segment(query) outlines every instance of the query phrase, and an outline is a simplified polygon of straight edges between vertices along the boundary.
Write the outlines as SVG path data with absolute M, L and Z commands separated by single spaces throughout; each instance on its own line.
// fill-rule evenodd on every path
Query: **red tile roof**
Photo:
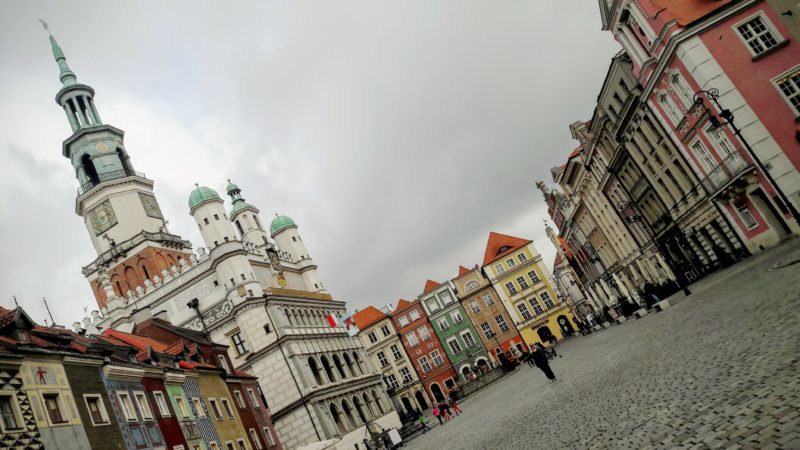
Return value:
M 394 311 L 398 311 L 412 304 L 412 302 L 408 302 L 410 301 L 404 299 L 400 299 L 397 304 L 397 305 L 394 310 Z
M 426 282 L 423 293 L 424 294 L 442 285 L 441 284 L 432 280 L 428 279 Z
M 734 0 L 715 0 L 711 1 L 707 0 L 651 0 L 652 4 L 657 8 L 666 10 L 667 14 L 673 17 L 681 26 L 685 26 L 695 21 L 732 2 Z
M 460 277 L 470 272 L 470 270 L 463 266 L 459 266 L 458 273 L 458 277 Z
M 580 153 L 580 147 L 578 147 L 574 149 L 569 156 L 569 160 L 570 159 L 576 156 Z
M 384 313 L 377 309 L 372 306 L 368 306 L 368 307 L 355 313 L 353 316 L 353 319 L 358 327 L 362 330 L 366 328 L 387 316 Z
M 193 362 L 185 361 L 179 361 L 179 367 L 187 369 L 194 369 L 199 367 L 203 368 L 207 368 L 221 370 L 223 370 L 213 365 L 206 363 Z
M 141 350 L 149 346 L 159 353 L 164 353 L 168 346 L 160 341 L 147 337 L 135 335 L 111 329 L 109 329 L 103 335 L 115 338 L 123 342 L 133 346 Z
M 519 248 L 532 242 L 532 241 L 519 238 L 494 232 L 491 232 L 488 239 L 483 262 L 484 267 L 493 261 Z

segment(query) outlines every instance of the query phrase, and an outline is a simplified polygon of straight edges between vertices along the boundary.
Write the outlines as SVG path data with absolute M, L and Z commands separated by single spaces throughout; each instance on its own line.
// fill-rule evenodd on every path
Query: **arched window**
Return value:
M 357 396 L 353 396 L 352 401 L 358 415 L 362 423 L 366 423 L 369 419 L 365 413 L 363 403 Z
M 343 357 L 346 364 L 352 376 L 356 376 L 360 374 L 360 371 L 357 371 L 356 366 L 348 353 L 344 353 Z
M 344 414 L 347 418 L 353 428 L 357 426 L 358 422 L 356 420 L 354 412 L 352 408 L 347 400 L 342 400 L 341 403 Z
M 308 360 L 308 364 L 317 385 L 322 385 L 323 381 L 321 372 L 315 358 L 309 356 Z
M 366 368 L 362 359 L 359 354 L 355 351 L 352 352 L 354 360 L 358 367 L 361 374 L 363 374 L 367 372 Z
M 373 406 L 373 402 L 369 395 L 367 393 L 363 393 L 362 397 L 364 401 L 364 403 L 371 417 L 375 417 L 375 411 Z
M 473 280 L 474 281 L 470 281 L 465 287 L 465 291 L 469 291 L 473 290 L 479 287 L 479 283 L 478 282 Z
M 347 378 L 341 361 L 339 357 L 339 356 L 334 354 L 332 357 L 333 361 L 334 364 L 341 378 L 342 379 L 343 379 Z
M 262 229 L 263 231 L 263 228 L 258 217 L 259 216 L 253 215 L 253 218 L 256 224 L 258 229 Z
M 84 154 L 81 158 L 81 166 L 82 166 L 88 182 L 92 185 L 96 185 L 99 181 L 99 177 L 90 155 Z
M 244 234 L 244 231 L 241 224 L 240 223 L 238 219 L 237 221 L 236 219 L 235 224 L 241 238 Z
M 382 402 L 382 401 L 378 393 L 374 390 L 372 390 L 372 395 L 378 410 L 379 411 L 381 415 L 385 414 L 384 408 Z
M 320 359 L 321 363 L 329 381 L 330 382 L 338 381 L 337 380 L 334 375 L 332 368 L 329 361 L 327 357 L 323 355 Z
M 329 410 L 339 432 L 343 434 L 347 432 L 347 426 L 345 425 L 343 417 L 339 409 L 335 404 L 331 404 Z

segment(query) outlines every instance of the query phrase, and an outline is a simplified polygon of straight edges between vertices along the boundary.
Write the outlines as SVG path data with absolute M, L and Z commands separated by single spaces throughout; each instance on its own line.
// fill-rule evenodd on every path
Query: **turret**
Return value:
M 247 203 L 241 195 L 241 189 L 229 180 L 226 188 L 227 194 L 232 198 L 232 207 L 230 213 L 230 220 L 234 225 L 242 241 L 261 247 L 269 244 L 266 231 L 263 227 L 259 215 L 259 210 L 255 207 Z
M 271 235 L 280 251 L 288 254 L 290 258 L 297 266 L 301 271 L 304 280 L 309 291 L 323 291 L 324 289 L 315 265 L 298 231 L 298 227 L 290 217 L 276 214 L 270 226 Z
M 204 186 L 200 186 L 196 184 L 196 188 L 191 192 L 188 203 L 191 214 L 197 224 L 206 245 L 209 249 L 213 249 L 223 243 L 237 240 L 233 226 L 228 220 L 223 201 L 213 189 Z

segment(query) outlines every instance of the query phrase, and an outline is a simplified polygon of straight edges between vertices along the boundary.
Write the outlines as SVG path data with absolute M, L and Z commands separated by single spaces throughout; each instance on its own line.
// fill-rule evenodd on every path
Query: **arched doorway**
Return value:
M 81 158 L 81 164 L 84 170 L 87 180 L 92 186 L 96 185 L 99 181 L 99 177 L 90 155 L 84 154 Z
M 537 334 L 539 335 L 540 339 L 542 342 L 546 342 L 550 340 L 550 339 L 553 335 L 550 329 L 546 325 L 541 327 L 537 330 Z
M 564 315 L 560 315 L 557 319 L 558 324 L 561 329 L 563 336 L 570 336 L 574 333 L 574 329 L 567 317 Z
M 407 397 L 403 396 L 402 398 L 401 396 L 401 401 L 405 410 L 406 414 L 410 414 L 416 410 L 414 409 L 412 405 L 410 400 Z
M 425 399 L 425 397 L 422 391 L 417 391 L 415 394 L 415 398 L 419 406 L 422 410 L 427 410 L 429 407 Z
M 477 368 L 478 368 L 481 373 L 485 373 L 489 371 L 490 369 L 489 365 L 486 359 L 484 358 L 479 358 L 476 363 Z
M 440 402 L 445 400 L 445 397 L 440 387 L 437 383 L 433 383 L 430 385 L 430 389 L 435 401 Z

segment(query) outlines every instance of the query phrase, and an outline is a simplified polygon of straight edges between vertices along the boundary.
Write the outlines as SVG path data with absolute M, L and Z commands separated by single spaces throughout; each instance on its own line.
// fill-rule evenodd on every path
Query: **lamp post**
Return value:
M 783 192 L 778 186 L 771 174 L 766 168 L 734 122 L 734 115 L 731 110 L 723 108 L 719 101 L 719 91 L 715 88 L 697 91 L 694 95 L 693 99 L 695 104 L 702 107 L 705 111 L 709 113 L 709 121 L 715 127 L 730 126 L 732 131 L 740 140 L 759 169 L 766 177 L 773 188 L 777 193 L 781 200 L 789 210 L 796 222 L 800 225 L 800 214 Z M 716 107 L 719 111 L 719 117 L 714 110 L 708 108 L 705 103 L 703 97 L 708 98 Z
M 621 201 L 617 206 L 618 210 L 622 215 L 625 221 L 629 223 L 639 223 L 642 227 L 659 252 L 665 255 L 667 254 L 650 229 L 643 216 L 635 210 L 635 204 L 629 201 Z M 682 278 L 680 274 L 672 265 L 669 257 L 663 257 L 664 260 L 675 276 L 675 282 L 679 289 L 680 289 L 684 292 L 685 296 L 689 296 L 691 292 L 687 286 L 681 282 Z M 625 214 L 626 210 L 631 212 L 629 214 Z

